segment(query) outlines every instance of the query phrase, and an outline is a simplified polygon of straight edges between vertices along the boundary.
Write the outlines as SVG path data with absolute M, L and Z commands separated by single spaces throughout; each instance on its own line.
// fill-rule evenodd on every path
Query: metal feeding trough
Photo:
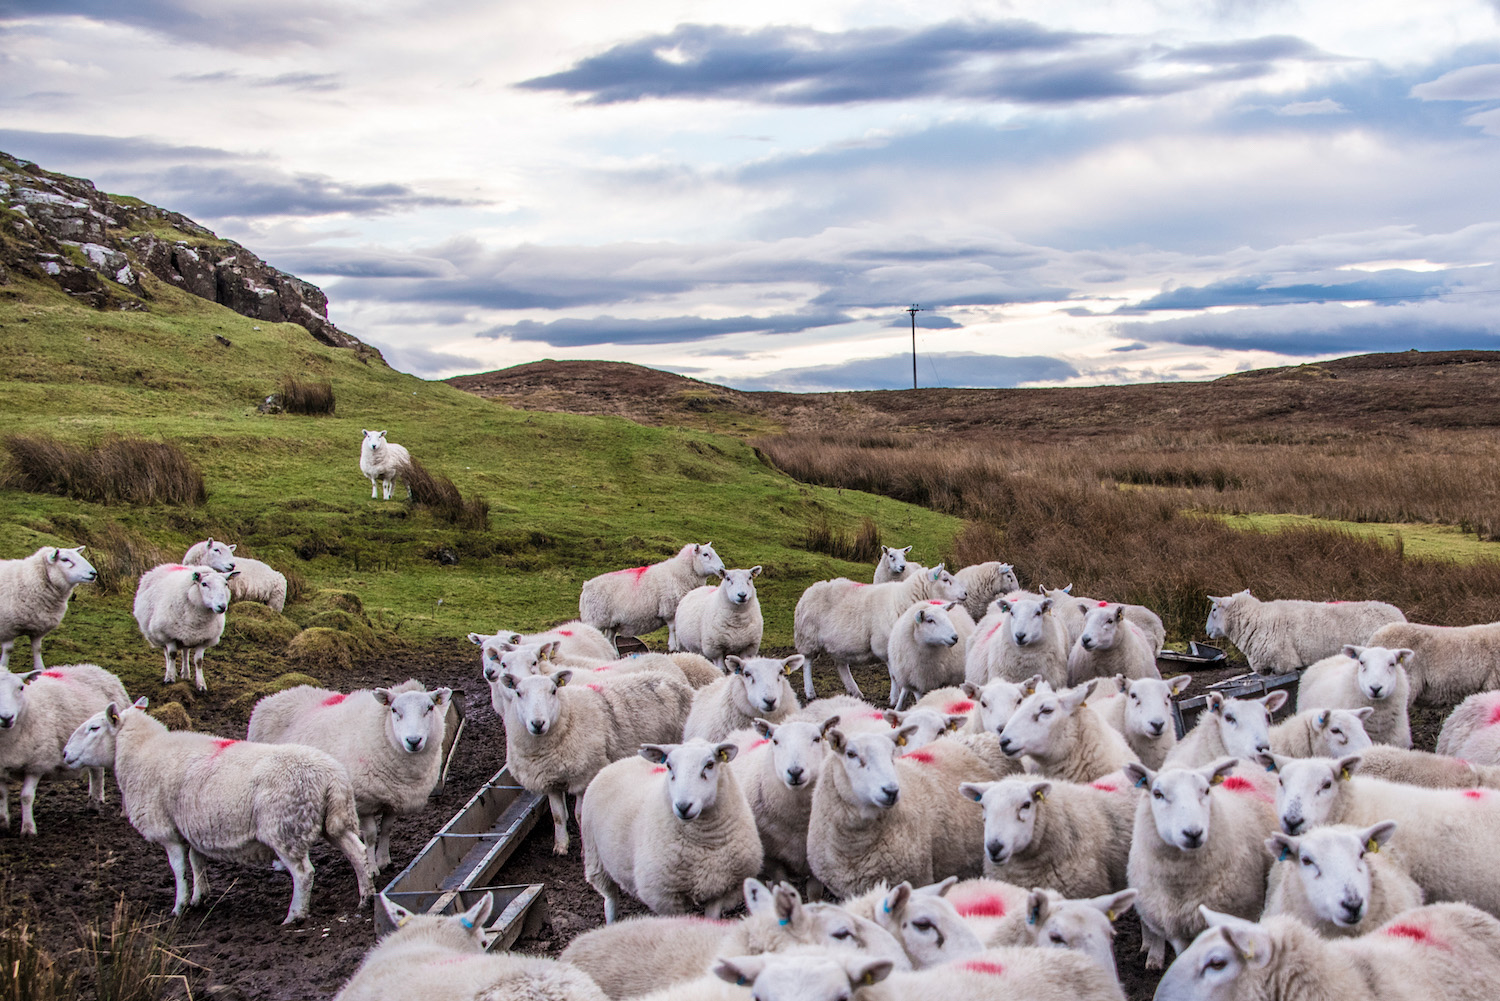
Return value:
M 1188 652 L 1169 650 L 1162 650 L 1157 656 L 1158 663 L 1165 661 L 1171 665 L 1174 670 L 1181 666 L 1190 670 L 1196 667 L 1200 669 L 1224 667 L 1227 662 L 1226 652 L 1222 649 L 1191 640 Z
M 1286 674 L 1269 676 L 1252 673 L 1243 674 L 1209 685 L 1205 693 L 1172 702 L 1175 727 L 1180 740 L 1192 726 L 1208 703 L 1208 693 L 1218 692 L 1229 698 L 1242 698 L 1257 697 L 1279 689 L 1287 690 L 1289 695 L 1288 706 L 1295 705 L 1295 689 L 1302 672 L 1296 671 Z
M 502 867 L 535 826 L 542 812 L 544 799 L 519 787 L 505 767 L 495 774 L 382 891 L 387 898 L 418 914 L 458 914 L 487 894 L 494 898 L 492 913 L 500 916 L 490 925 L 498 934 L 488 946 L 492 949 L 506 949 L 523 935 L 538 931 L 546 916 L 543 884 L 499 885 L 494 882 Z M 394 929 L 382 907 L 374 909 L 377 937 Z

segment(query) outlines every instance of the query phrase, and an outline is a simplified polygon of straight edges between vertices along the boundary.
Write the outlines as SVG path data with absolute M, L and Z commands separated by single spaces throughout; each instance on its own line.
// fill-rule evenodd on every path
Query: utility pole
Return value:
M 915 332 L 915 313 L 923 310 L 918 304 L 912 303 L 905 311 L 910 314 L 911 320 L 912 356 L 913 378 L 913 390 L 917 389 L 917 362 Z

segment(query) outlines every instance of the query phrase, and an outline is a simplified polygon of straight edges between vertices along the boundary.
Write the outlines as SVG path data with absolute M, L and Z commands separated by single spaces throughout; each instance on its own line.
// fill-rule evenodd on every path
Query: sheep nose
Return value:
M 1271 747 L 1268 741 L 1258 741 L 1255 748 L 1258 754 L 1263 754 L 1271 751 Z
M 1384 686 L 1372 685 L 1370 689 L 1370 694 L 1371 698 L 1381 698 L 1383 689 Z
M 1181 832 L 1182 839 L 1186 847 L 1191 848 L 1197 848 L 1203 843 L 1203 831 L 1200 827 L 1192 829 L 1186 829 Z
M 789 784 L 793 786 L 801 784 L 803 775 L 805 774 L 805 768 L 794 766 L 786 769 L 786 773 Z
M 957 634 L 953 634 L 945 639 L 945 645 L 949 647 L 955 646 L 958 640 Z
M 1151 721 L 1148 726 L 1153 736 L 1160 736 L 1164 731 L 1165 725 L 1164 721 Z
M 0 728 L 7 729 L 11 728 L 14 724 L 15 720 L 15 715 L 10 715 L 6 716 L 0 716 Z
M 899 795 L 899 786 L 895 784 L 889 784 L 882 787 L 881 793 L 887 807 L 892 806 L 897 802 Z
M 1010 738 L 1002 736 L 1000 740 L 1000 748 L 1003 753 L 1010 757 L 1014 757 L 1018 752 Z
M 227 604 L 223 603 L 218 603 L 220 604 L 216 604 L 214 609 L 216 613 L 224 613 L 227 609 Z
M 693 808 L 691 803 L 686 801 L 678 801 L 674 803 L 674 809 L 678 817 L 684 820 L 691 819 L 693 814 Z
M 1287 834 L 1295 836 L 1305 825 L 1304 819 L 1297 817 L 1291 817 L 1287 816 L 1282 818 L 1282 825 L 1283 831 Z
M 1080 642 L 1086 650 L 1092 650 L 1094 645 L 1092 638 L 1087 637 L 1083 637 Z
M 546 729 L 546 721 L 539 719 L 532 719 L 529 724 L 529 728 L 532 733 L 536 735 L 540 735 L 544 733 Z
M 420 736 L 409 736 L 405 738 L 405 743 L 409 751 L 415 752 L 421 749 L 424 743 L 424 738 Z
M 996 862 L 1000 862 L 1004 853 L 1004 843 L 998 840 L 991 840 L 986 843 L 986 850 L 991 860 Z
M 777 707 L 777 700 L 772 698 L 766 698 L 762 700 L 763 708 L 768 712 L 774 711 Z
M 483 672 L 485 679 L 490 682 L 498 681 L 499 674 L 498 670 L 492 667 L 486 667 Z
M 1341 901 L 1340 905 L 1344 912 L 1344 916 L 1349 924 L 1356 924 L 1362 917 L 1365 905 L 1363 899 L 1356 899 L 1351 900 L 1347 899 Z

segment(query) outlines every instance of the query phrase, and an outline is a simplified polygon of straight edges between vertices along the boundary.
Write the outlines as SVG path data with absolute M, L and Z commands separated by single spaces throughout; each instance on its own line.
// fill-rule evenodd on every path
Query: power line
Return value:
M 912 360 L 913 390 L 917 389 L 917 364 L 915 313 L 923 310 L 918 304 L 912 303 L 905 311 L 910 314 L 911 322 Z

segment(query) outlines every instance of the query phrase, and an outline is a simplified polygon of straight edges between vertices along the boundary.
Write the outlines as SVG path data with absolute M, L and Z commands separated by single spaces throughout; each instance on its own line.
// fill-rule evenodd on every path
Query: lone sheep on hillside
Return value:
M 410 454 L 406 447 L 386 441 L 387 430 L 372 431 L 365 429 L 360 458 L 360 469 L 362 474 L 372 482 L 372 499 L 379 499 L 383 488 L 383 499 L 390 500 L 396 480 L 405 481 L 410 469 Z

